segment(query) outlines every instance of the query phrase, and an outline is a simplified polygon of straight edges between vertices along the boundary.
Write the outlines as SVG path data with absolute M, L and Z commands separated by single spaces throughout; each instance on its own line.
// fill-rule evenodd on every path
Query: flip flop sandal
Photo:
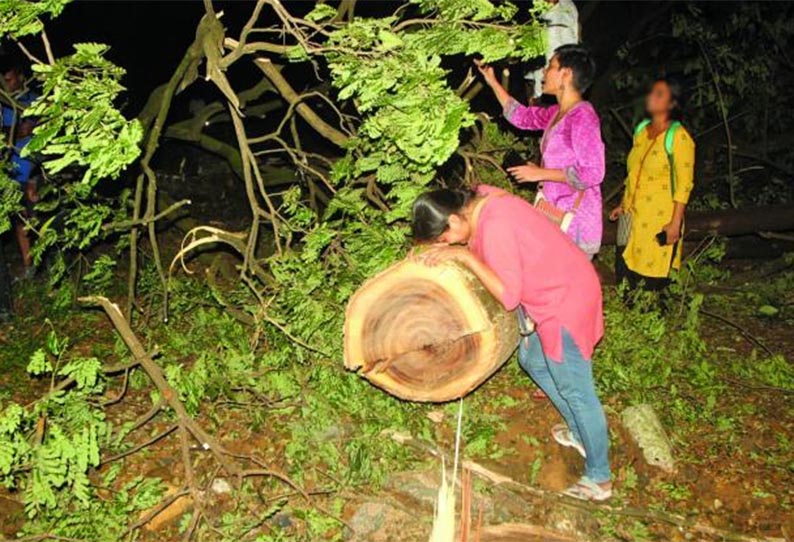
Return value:
M 572 447 L 584 458 L 586 458 L 586 452 L 582 444 L 576 440 L 568 427 L 563 424 L 557 424 L 552 429 L 552 437 L 557 443 L 565 447 Z
M 600 502 L 606 501 L 612 497 L 612 489 L 605 489 L 586 477 L 582 477 L 578 482 L 566 490 L 563 494 L 576 499 L 585 501 Z

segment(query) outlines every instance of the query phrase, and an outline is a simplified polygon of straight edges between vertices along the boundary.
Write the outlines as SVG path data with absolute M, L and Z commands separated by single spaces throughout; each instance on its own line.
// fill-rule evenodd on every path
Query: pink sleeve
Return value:
M 502 282 L 504 287 L 501 302 L 507 310 L 514 310 L 521 302 L 523 271 L 519 246 L 515 233 L 514 226 L 510 221 L 509 217 L 498 217 L 480 225 L 483 233 L 482 242 L 482 258 L 484 263 L 493 270 Z
M 545 130 L 556 111 L 557 107 L 550 107 L 528 106 L 523 105 L 511 97 L 504 107 L 503 113 L 506 119 L 514 126 L 521 129 L 530 130 Z
M 495 195 L 499 195 L 508 194 L 505 190 L 500 188 L 485 184 L 478 184 L 475 189 L 475 193 L 479 196 Z
M 605 150 L 600 131 L 600 121 L 596 113 L 590 108 L 575 111 L 575 116 L 570 119 L 571 125 L 571 143 L 575 158 L 575 162 L 565 168 L 566 179 L 570 185 L 579 190 L 600 184 L 603 180 L 605 172 Z

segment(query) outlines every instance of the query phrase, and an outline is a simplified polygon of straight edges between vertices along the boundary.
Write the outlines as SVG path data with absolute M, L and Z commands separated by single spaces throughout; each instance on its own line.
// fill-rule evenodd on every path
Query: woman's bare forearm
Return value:
M 674 207 L 672 217 L 670 222 L 679 226 L 683 223 L 683 220 L 685 213 L 686 204 L 680 202 L 674 201 Z
M 565 170 L 561 169 L 542 168 L 543 176 L 543 181 L 551 182 L 555 182 L 568 183 L 568 179 Z
M 488 81 L 489 86 L 503 109 L 510 100 L 511 100 L 511 96 L 498 80 Z

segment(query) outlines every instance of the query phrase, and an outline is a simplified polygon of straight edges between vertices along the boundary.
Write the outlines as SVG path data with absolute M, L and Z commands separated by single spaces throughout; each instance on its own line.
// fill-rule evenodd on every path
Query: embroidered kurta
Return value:
M 670 163 L 665 147 L 665 131 L 651 140 L 646 129 L 635 136 L 633 146 L 628 158 L 628 174 L 622 203 L 623 209 L 631 214 L 631 227 L 626 248 L 622 254 L 628 268 L 638 274 L 649 277 L 663 278 L 668 276 L 671 268 L 680 269 L 682 246 L 682 239 L 675 245 L 660 246 L 655 237 L 672 219 L 674 202 L 687 203 L 693 186 L 695 151 L 695 144 L 691 135 L 681 125 L 675 130 L 672 152 L 675 169 L 675 186 L 672 190 Z
M 599 279 L 592 264 L 584 253 L 554 224 L 522 198 L 506 194 L 489 198 L 480 209 L 475 232 L 469 242 L 469 248 L 476 256 L 495 272 L 505 286 L 501 301 L 507 310 L 515 310 L 520 303 L 534 322 L 545 354 L 549 359 L 562 361 L 562 328 L 567 329 L 585 359 L 592 359 L 594 347 L 603 335 L 602 293 Z M 503 192 L 498 188 L 482 185 L 477 189 L 480 195 Z
M 584 194 L 567 233 L 574 242 L 588 255 L 595 255 L 600 249 L 603 227 L 601 186 L 605 171 L 605 152 L 600 129 L 600 119 L 590 102 L 579 102 L 551 127 L 560 107 L 556 105 L 549 107 L 525 106 L 512 99 L 505 105 L 504 114 L 510 123 L 519 128 L 529 130 L 544 130 L 541 146 L 542 168 L 565 170 L 567 182 L 547 182 L 542 184 L 543 195 L 551 203 L 564 211 L 572 211 L 581 190 Z

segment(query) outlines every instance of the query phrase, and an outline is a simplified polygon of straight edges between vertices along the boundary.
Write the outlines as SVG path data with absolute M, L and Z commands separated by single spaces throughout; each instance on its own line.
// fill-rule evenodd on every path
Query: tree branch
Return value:
M 349 137 L 326 122 L 318 115 L 306 104 L 301 102 L 300 96 L 292 87 L 281 74 L 279 68 L 268 59 L 262 58 L 257 58 L 254 63 L 274 85 L 282 97 L 290 104 L 297 104 L 296 109 L 299 115 L 314 129 L 325 138 L 338 146 L 342 147 L 348 141 Z
M 241 468 L 227 458 L 228 453 L 218 440 L 207 432 L 190 417 L 178 394 L 167 381 L 159 365 L 153 360 L 130 327 L 117 305 L 111 302 L 107 298 L 99 296 L 91 296 L 78 299 L 82 303 L 99 306 L 105 311 L 117 331 L 135 358 L 139 360 L 141 366 L 159 391 L 161 396 L 174 411 L 179 420 L 204 449 L 211 451 L 226 472 L 234 476 L 239 476 Z

